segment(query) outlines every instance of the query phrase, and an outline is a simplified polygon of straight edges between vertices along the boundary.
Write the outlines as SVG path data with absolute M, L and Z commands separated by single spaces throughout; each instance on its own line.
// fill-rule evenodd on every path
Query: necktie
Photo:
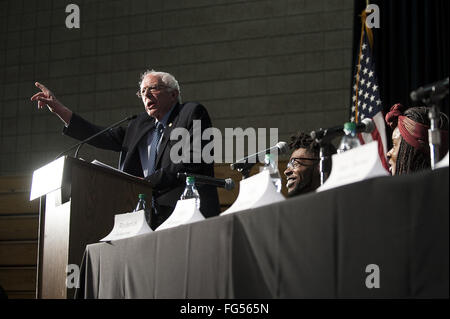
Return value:
M 164 128 L 162 123 L 158 122 L 156 127 L 153 133 L 150 149 L 149 164 L 148 175 L 152 175 L 155 171 L 157 155 L 157 151 L 158 145 L 159 142 Z

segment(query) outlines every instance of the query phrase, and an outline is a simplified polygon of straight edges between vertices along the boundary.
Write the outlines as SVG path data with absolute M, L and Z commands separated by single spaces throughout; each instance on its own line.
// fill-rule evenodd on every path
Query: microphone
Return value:
M 229 191 L 233 189 L 235 185 L 233 180 L 231 178 L 223 179 L 216 178 L 209 176 L 193 174 L 184 172 L 185 173 L 177 173 L 177 177 L 178 179 L 190 177 L 194 177 L 195 179 L 195 183 L 200 184 L 212 185 L 213 186 L 224 188 Z
M 337 126 L 327 129 L 322 129 L 316 130 L 311 132 L 310 135 L 313 140 L 319 140 L 323 141 L 325 139 L 330 140 L 338 136 L 345 135 L 344 126 L 340 125 L 341 126 Z M 360 123 L 356 123 L 356 133 L 371 133 L 375 129 L 375 125 L 372 119 L 366 118 Z
M 264 150 L 254 154 L 250 155 L 239 160 L 235 163 L 231 164 L 230 167 L 232 170 L 244 168 L 247 164 L 251 163 L 255 164 L 258 157 L 271 152 L 276 151 L 279 153 L 277 154 L 283 154 L 288 152 L 289 148 L 286 142 L 279 141 L 276 145 Z
M 74 155 L 75 159 L 76 157 L 77 159 L 78 153 L 82 145 L 94 138 L 117 126 L 118 126 L 123 123 L 134 119 L 138 116 L 137 115 L 133 115 L 124 119 L 109 126 L 95 134 L 80 142 L 74 145 L 68 149 L 60 153 L 55 159 L 59 158 L 62 155 L 68 152 L 77 147 L 77 149 Z
M 418 88 L 410 93 L 410 97 L 412 101 L 422 101 L 425 99 L 429 98 L 430 96 L 444 94 L 442 95 L 448 94 L 449 86 L 449 77 L 447 77 L 447 78 Z

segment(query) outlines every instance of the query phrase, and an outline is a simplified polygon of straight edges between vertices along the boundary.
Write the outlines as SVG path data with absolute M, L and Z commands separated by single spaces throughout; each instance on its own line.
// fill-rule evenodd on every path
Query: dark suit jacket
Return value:
M 155 173 L 146 178 L 154 189 L 153 194 L 156 204 L 158 216 L 152 216 L 152 228 L 159 226 L 172 212 L 185 187 L 184 183 L 179 181 L 176 176 L 177 172 L 187 172 L 210 176 L 214 176 L 214 163 L 192 163 L 192 156 L 194 151 L 192 144 L 193 120 L 201 120 L 201 134 L 206 128 L 211 127 L 211 121 L 205 107 L 198 103 L 190 102 L 182 104 L 176 104 L 170 115 L 159 146 Z M 155 125 L 155 119 L 143 112 L 135 119 L 131 121 L 126 128 L 120 127 L 112 129 L 90 141 L 89 144 L 96 147 L 120 152 L 119 169 L 136 176 L 143 177 L 143 173 L 138 148 L 139 143 Z M 190 154 L 191 163 L 173 163 L 170 157 L 170 150 L 178 141 L 170 141 L 170 132 L 176 128 L 185 128 L 190 132 L 191 140 Z M 200 196 L 200 210 L 205 217 L 218 215 L 220 211 L 218 197 L 216 188 L 208 185 L 197 185 Z M 103 128 L 90 123 L 74 113 L 68 127 L 64 128 L 64 134 L 82 140 L 97 133 Z M 202 149 L 210 141 L 201 141 Z

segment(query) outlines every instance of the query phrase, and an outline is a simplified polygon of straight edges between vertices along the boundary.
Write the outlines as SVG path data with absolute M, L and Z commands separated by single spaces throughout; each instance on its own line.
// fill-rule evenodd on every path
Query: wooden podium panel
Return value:
M 147 194 L 147 201 L 151 200 L 151 187 L 144 180 L 103 167 L 70 157 L 65 157 L 57 160 L 36 171 L 33 175 L 31 199 L 41 197 L 40 212 L 37 281 L 37 298 L 73 298 L 74 289 L 69 289 L 66 284 L 67 272 L 67 265 L 73 264 L 80 266 L 84 250 L 86 245 L 97 242 L 112 230 L 114 223 L 114 215 L 132 211 L 137 203 L 139 193 Z

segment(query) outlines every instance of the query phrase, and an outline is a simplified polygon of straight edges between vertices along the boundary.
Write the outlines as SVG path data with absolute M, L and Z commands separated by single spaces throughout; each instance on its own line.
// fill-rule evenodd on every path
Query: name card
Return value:
M 332 155 L 332 169 L 329 177 L 324 184 L 317 189 L 317 191 L 322 191 L 348 184 L 376 177 L 389 175 L 385 168 L 382 166 L 378 151 L 378 141 L 374 141 L 353 149 L 352 149 L 340 154 L 336 154 Z
M 156 229 L 156 231 L 170 228 L 185 224 L 187 224 L 199 221 L 206 219 L 205 218 L 200 211 L 196 206 L 195 199 L 191 198 L 193 199 L 178 200 L 176 206 L 174 210 L 167 220 Z
M 224 215 L 248 209 L 255 208 L 262 206 L 267 205 L 285 200 L 284 196 L 282 194 L 278 193 L 270 177 L 269 171 L 266 170 L 246 179 L 240 181 L 240 188 L 238 197 L 231 207 L 219 215 Z
M 144 210 L 140 210 L 140 211 L 115 215 L 114 221 L 114 225 L 113 229 L 110 234 L 99 241 L 109 241 L 121 239 L 128 238 L 143 234 L 152 232 L 152 229 L 149 227 L 145 218 L 145 214 Z
M 449 165 L 449 152 L 447 152 L 447 153 L 437 164 L 436 162 L 435 168 L 439 168 L 448 167 Z

